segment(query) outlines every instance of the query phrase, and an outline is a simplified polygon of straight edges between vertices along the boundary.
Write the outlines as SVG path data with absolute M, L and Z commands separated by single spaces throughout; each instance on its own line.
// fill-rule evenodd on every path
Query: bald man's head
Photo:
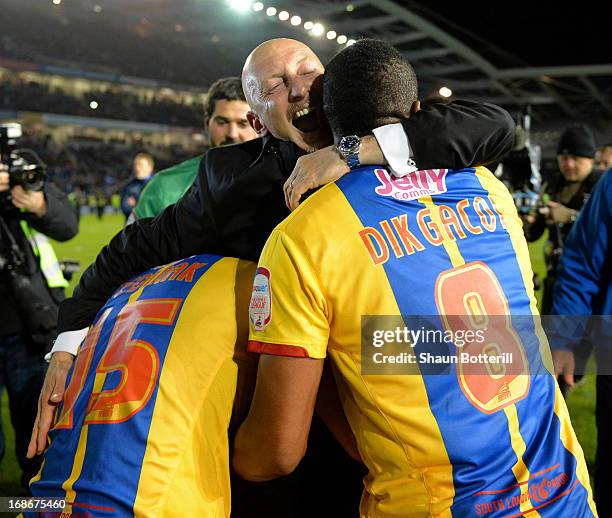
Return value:
M 319 59 L 307 45 L 296 40 L 280 38 L 266 41 L 253 50 L 246 60 L 242 75 L 243 91 L 252 110 L 249 120 L 254 129 L 261 135 L 268 132 L 277 138 L 290 141 L 307 151 L 329 144 L 329 132 L 322 113 L 322 101 L 321 82 L 324 69 Z

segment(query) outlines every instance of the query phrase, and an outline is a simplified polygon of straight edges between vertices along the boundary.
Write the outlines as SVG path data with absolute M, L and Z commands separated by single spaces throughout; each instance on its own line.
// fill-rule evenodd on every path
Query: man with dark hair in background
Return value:
M 136 205 L 143 189 L 151 178 L 154 172 L 154 159 L 150 154 L 142 152 L 137 154 L 134 158 L 133 163 L 133 178 L 123 186 L 121 196 L 121 209 L 127 219 Z
M 374 40 L 361 40 L 339 52 L 328 65 L 324 79 L 324 108 L 339 152 L 352 172 L 319 190 L 274 229 L 263 250 L 255 276 L 250 308 L 251 329 L 248 350 L 261 354 L 251 411 L 236 435 L 233 464 L 240 476 L 261 483 L 292 472 L 304 456 L 313 410 L 328 401 L 318 390 L 326 355 L 330 357 L 348 424 L 341 411 L 326 413 L 329 426 L 353 457 L 363 459 L 369 469 L 359 511 L 361 518 L 401 518 L 431 516 L 525 515 L 536 510 L 543 516 L 596 517 L 585 460 L 570 423 L 569 415 L 555 380 L 546 368 L 548 344 L 533 321 L 537 313 L 528 248 L 513 200 L 505 186 L 484 168 L 420 170 L 397 181 L 383 165 L 361 166 L 358 154 L 362 139 L 379 126 L 414 116 L 420 109 L 414 70 L 390 44 Z M 450 332 L 454 342 L 409 339 L 401 342 L 393 329 L 418 330 L 419 322 L 438 332 Z M 313 516 L 339 516 L 330 512 L 340 481 L 319 488 L 333 492 Z M 474 368 L 474 359 L 511 351 L 511 360 Z M 482 333 L 482 339 L 468 340 L 468 331 Z M 376 332 L 392 343 L 375 343 Z M 422 360 L 423 353 L 446 362 Z M 415 361 L 400 361 L 406 355 Z
M 250 126 L 246 116 L 249 108 L 244 95 L 240 78 L 236 77 L 227 77 L 215 81 L 208 90 L 204 112 L 204 126 L 207 133 L 210 148 L 240 143 L 257 138 L 256 134 Z M 136 218 L 155 217 L 168 206 L 178 201 L 190 187 L 198 174 L 198 170 L 202 155 L 198 156 L 157 173 L 144 188 L 134 212 Z

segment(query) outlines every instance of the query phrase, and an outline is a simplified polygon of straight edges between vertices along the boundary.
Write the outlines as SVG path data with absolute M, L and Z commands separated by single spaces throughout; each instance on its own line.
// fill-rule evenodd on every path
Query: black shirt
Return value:
M 190 190 L 174 205 L 168 206 L 158 217 L 139 220 L 128 226 L 113 238 L 83 275 L 73 297 L 64 301 L 60 307 L 58 332 L 80 329 L 91 324 L 97 312 L 119 285 L 145 270 L 198 253 L 213 253 L 257 261 L 270 231 L 290 213 L 285 205 L 282 187 L 302 152 L 292 143 L 267 137 L 231 146 L 210 149 L 202 159 L 198 176 Z M 417 165 L 420 169 L 443 167 L 455 169 L 494 162 L 512 148 L 514 141 L 514 122 L 506 111 L 494 105 L 467 101 L 456 101 L 452 103 L 432 105 L 401 122 L 410 142 Z

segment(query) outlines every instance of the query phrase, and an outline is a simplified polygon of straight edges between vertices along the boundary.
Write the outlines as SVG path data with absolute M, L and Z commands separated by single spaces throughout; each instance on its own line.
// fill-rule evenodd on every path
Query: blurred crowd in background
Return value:
M 175 126 L 198 127 L 202 125 L 202 111 L 201 106 L 188 105 L 165 98 L 156 98 L 149 100 L 144 100 L 135 95 L 116 88 L 88 92 L 80 96 L 73 95 L 57 87 L 52 88 L 48 85 L 31 81 L 27 81 L 14 77 L 0 83 L 0 109 L 54 113 L 78 116 L 96 117 L 161 124 Z
M 41 133 L 27 132 L 20 145 L 34 150 L 47 166 L 47 174 L 50 181 L 70 196 L 79 207 L 106 205 L 113 205 L 117 209 L 117 203 L 111 203 L 113 195 L 119 194 L 132 175 L 132 163 L 135 156 L 139 153 L 146 151 L 155 157 L 156 169 L 160 170 L 182 161 L 193 156 L 190 152 L 177 146 L 158 148 L 150 146 L 144 148 L 142 143 L 135 140 L 109 142 L 93 139 L 78 139 L 70 140 L 62 145 L 56 144 L 49 133 Z

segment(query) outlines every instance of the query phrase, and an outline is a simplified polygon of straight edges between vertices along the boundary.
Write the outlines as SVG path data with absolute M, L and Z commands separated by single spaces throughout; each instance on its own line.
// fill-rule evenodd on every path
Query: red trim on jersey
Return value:
M 81 503 L 75 502 L 66 502 L 66 506 L 67 505 L 75 507 L 81 507 L 89 509 L 99 510 L 104 511 L 115 512 L 115 509 L 113 508 L 98 506 L 90 504 Z
M 253 340 L 249 340 L 247 348 L 249 352 L 279 356 L 297 357 L 304 358 L 309 358 L 309 354 L 305 348 L 298 346 L 279 344 L 266 343 Z

